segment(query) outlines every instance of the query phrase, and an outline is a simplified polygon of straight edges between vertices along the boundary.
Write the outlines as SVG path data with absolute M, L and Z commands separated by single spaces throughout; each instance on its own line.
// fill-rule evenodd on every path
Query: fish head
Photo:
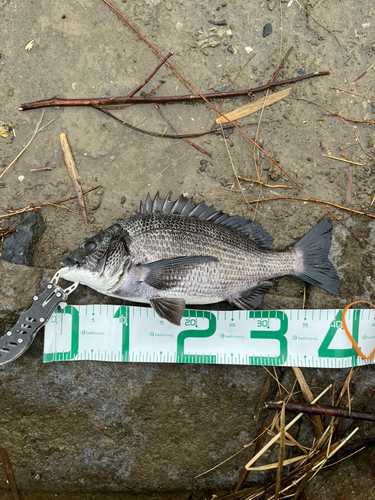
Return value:
M 79 281 L 79 282 L 104 293 L 109 293 L 114 290 L 125 275 L 130 264 L 131 259 L 126 240 L 127 235 L 119 224 L 115 224 L 86 241 L 75 250 L 67 257 L 62 262 L 65 268 L 61 270 L 61 277 L 70 281 Z

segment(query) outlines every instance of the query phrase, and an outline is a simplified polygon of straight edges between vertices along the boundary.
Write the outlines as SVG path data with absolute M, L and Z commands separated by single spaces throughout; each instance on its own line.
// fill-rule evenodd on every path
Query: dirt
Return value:
M 280 80 L 327 70 L 330 75 L 293 83 L 290 97 L 266 108 L 257 133 L 258 113 L 242 120 L 256 124 L 244 128 L 303 188 L 316 198 L 374 215 L 375 124 L 344 122 L 328 110 L 346 117 L 375 122 L 374 70 L 375 42 L 373 3 L 369 0 L 333 2 L 306 0 L 302 3 L 312 18 L 294 2 L 231 0 L 225 1 L 161 0 L 113 1 L 114 5 L 164 55 L 172 51 L 171 64 L 201 92 L 248 89 L 267 84 L 290 46 L 293 50 L 276 79 Z M 150 492 L 232 488 L 240 471 L 229 467 L 203 483 L 194 482 L 194 475 L 220 462 L 256 435 L 260 422 L 245 430 L 247 404 L 252 416 L 265 378 L 260 370 L 249 367 L 232 372 L 226 367 L 166 368 L 100 368 L 96 365 L 42 368 L 40 341 L 17 367 L 0 372 L 0 384 L 6 390 L 7 414 L 0 415 L 1 443 L 11 450 L 21 487 L 32 499 L 31 491 L 52 495 L 66 491 L 95 495 L 99 492 Z M 275 239 L 274 249 L 290 246 L 328 214 L 315 203 L 287 200 L 260 202 L 255 212 L 244 200 L 280 196 L 309 197 L 261 153 L 258 160 L 265 184 L 288 185 L 290 189 L 243 184 L 243 197 L 237 190 L 232 169 L 247 178 L 255 178 L 254 156 L 259 157 L 251 142 L 237 131 L 229 135 L 226 143 L 218 134 L 191 140 L 211 154 L 211 158 L 182 141 L 149 136 L 126 128 L 95 109 L 86 107 L 45 108 L 42 126 L 54 120 L 36 136 L 28 148 L 0 179 L 0 216 L 8 210 L 54 202 L 75 194 L 63 161 L 59 138 L 61 132 L 67 133 L 84 189 L 101 186 L 86 196 L 89 224 L 86 228 L 81 216 L 64 208 L 51 207 L 41 210 L 45 229 L 37 244 L 31 263 L 33 271 L 16 274 L 33 280 L 59 268 L 61 260 L 83 241 L 121 218 L 134 214 L 147 193 L 185 193 L 227 212 L 254 217 Z M 53 97 L 68 98 L 114 97 L 131 93 L 153 70 L 161 59 L 101 0 L 30 1 L 8 0 L 0 4 L 0 103 L 0 121 L 13 127 L 7 137 L 0 137 L 0 174 L 27 145 L 42 114 L 42 110 L 19 111 L 20 104 Z M 333 242 L 330 256 L 341 278 L 341 296 L 337 298 L 308 285 L 305 304 L 307 308 L 339 308 L 354 300 L 371 300 L 374 293 L 374 232 L 373 219 L 327 206 L 330 211 L 356 233 L 367 250 L 337 221 L 333 220 Z M 100 413 L 90 392 L 98 384 L 100 400 L 106 419 L 115 413 L 116 441 L 128 435 L 120 453 L 127 455 L 129 470 L 108 479 L 109 441 L 101 440 L 102 455 L 95 453 L 96 436 L 83 429 Z M 209 130 L 217 114 L 202 102 L 161 105 L 160 110 L 180 134 Z M 70 441 L 71 476 L 64 458 L 45 444 L 55 431 L 67 437 L 75 419 L 63 428 L 61 414 L 66 386 L 81 400 L 75 405 L 80 422 Z M 348 486 L 348 498 L 366 498 L 361 487 L 337 466 L 336 472 L 322 473 L 308 498 L 345 498 L 331 486 L 337 481 Z M 121 119 L 140 128 L 161 134 L 173 133 L 152 103 L 115 112 Z M 265 299 L 271 308 L 302 308 L 303 283 L 293 278 L 281 278 Z M 211 404 L 229 420 L 233 409 L 223 401 L 217 381 L 224 379 L 229 371 L 232 382 L 225 389 L 226 398 L 237 400 L 240 418 L 224 426 L 217 437 L 217 423 L 203 416 L 211 407 L 203 405 L 194 420 L 194 412 L 212 386 Z M 164 64 L 142 91 L 159 95 L 189 94 L 193 91 Z M 140 384 L 136 401 L 125 402 L 114 410 L 106 404 L 105 384 L 113 377 L 125 380 L 129 391 Z M 177 429 L 162 452 L 160 466 L 151 468 L 144 456 L 158 457 L 156 442 L 166 431 L 169 396 L 178 396 L 177 386 L 183 395 L 182 408 L 176 402 L 171 414 Z M 375 451 L 369 444 L 365 466 L 357 459 L 348 459 L 344 469 L 368 477 Z M 29 440 L 32 433 L 39 419 L 54 430 L 40 437 L 44 445 L 36 448 Z M 33 466 L 20 464 L 23 454 L 46 470 L 42 484 L 33 478 Z M 71 301 L 102 301 L 101 295 L 80 289 Z M 225 100 L 222 110 L 227 112 L 249 102 L 248 96 Z M 170 381 L 161 406 L 148 407 L 146 403 L 161 394 L 164 375 Z M 17 302 L 1 311 L 0 326 L 8 326 Z M 75 438 L 90 441 L 91 452 L 84 455 L 72 445 Z M 17 216 L 0 220 L 2 230 L 12 230 L 20 220 Z M 53 400 L 41 389 L 48 375 L 56 392 Z M 17 379 L 27 384 L 33 370 L 31 397 L 18 385 Z M 153 423 L 153 439 L 142 441 L 149 418 Z M 10 498 L 4 478 L 0 473 L 0 498 Z M 134 419 L 142 423 L 138 443 L 130 438 L 137 430 Z M 18 411 L 23 415 L 15 436 L 11 433 Z M 322 156 L 327 154 L 361 164 L 353 165 Z M 80 211 L 76 200 L 63 204 L 72 211 Z M 117 428 L 125 411 L 128 429 Z M 203 426 L 194 440 L 188 441 L 197 425 Z M 362 374 L 369 383 L 374 380 L 372 370 Z M 329 371 L 319 375 L 321 383 L 333 374 Z M 40 167 L 51 167 L 49 171 L 29 172 Z M 356 96 L 331 87 L 361 94 Z M 208 161 L 202 172 L 201 160 Z M 358 387 L 358 398 L 365 395 Z M 142 454 L 133 449 L 140 445 Z

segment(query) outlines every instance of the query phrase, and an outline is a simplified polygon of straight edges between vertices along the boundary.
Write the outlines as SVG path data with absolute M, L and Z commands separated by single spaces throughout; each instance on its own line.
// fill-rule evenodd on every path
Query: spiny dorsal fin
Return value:
M 217 211 L 213 206 L 208 206 L 203 202 L 196 205 L 192 202 L 192 198 L 188 200 L 182 195 L 175 201 L 169 201 L 171 190 L 164 199 L 159 197 L 159 191 L 153 201 L 148 192 L 145 203 L 140 203 L 140 213 L 144 214 L 151 213 L 158 213 L 175 214 L 197 218 L 201 220 L 208 220 L 217 224 L 223 225 L 251 237 L 260 245 L 264 247 L 268 247 L 272 245 L 273 239 L 257 222 L 249 220 L 247 218 L 236 215 L 232 216 L 221 211 Z

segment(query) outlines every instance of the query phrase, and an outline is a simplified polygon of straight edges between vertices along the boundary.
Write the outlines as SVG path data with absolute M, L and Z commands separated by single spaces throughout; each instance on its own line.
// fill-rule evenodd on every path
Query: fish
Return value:
M 253 310 L 260 306 L 264 295 L 273 285 L 271 279 L 287 275 L 295 276 L 331 294 L 340 295 L 340 282 L 336 271 L 328 256 L 331 244 L 332 226 L 329 219 L 324 219 L 306 234 L 289 249 L 281 250 L 269 249 L 274 240 L 258 223 L 238 215 L 230 215 L 202 202 L 197 204 L 181 195 L 176 201 L 170 201 L 171 192 L 164 198 L 160 198 L 158 193 L 152 200 L 149 193 L 138 214 L 117 222 L 82 244 L 62 261 L 61 278 L 86 285 L 105 295 L 131 301 L 150 304 L 160 317 L 178 326 L 187 305 L 206 305 L 227 300 L 233 307 L 245 310 Z

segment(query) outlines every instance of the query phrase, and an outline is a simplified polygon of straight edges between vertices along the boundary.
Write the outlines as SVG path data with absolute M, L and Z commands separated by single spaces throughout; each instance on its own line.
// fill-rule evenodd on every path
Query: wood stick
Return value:
M 61 106 L 92 106 L 124 104 L 141 104 L 154 103 L 159 104 L 173 102 L 178 102 L 205 99 L 214 99 L 236 97 L 257 93 L 283 85 L 289 85 L 306 79 L 328 75 L 331 71 L 323 71 L 281 81 L 269 83 L 263 86 L 252 89 L 205 94 L 199 94 L 176 96 L 147 96 L 143 97 L 139 96 L 129 96 L 104 98 L 82 99 L 66 99 L 54 98 L 28 103 L 21 104 L 19 110 L 22 111 L 39 108 Z
M 48 171 L 51 171 L 52 170 L 51 167 L 43 167 L 39 168 L 36 168 L 30 169 L 30 172 Z
M 65 164 L 71 179 L 73 185 L 77 194 L 78 203 L 79 203 L 86 226 L 88 225 L 85 204 L 82 191 L 81 181 L 77 169 L 70 146 L 67 137 L 65 133 L 61 133 L 60 136 L 61 145 Z
M 331 417 L 346 418 L 354 419 L 358 420 L 375 421 L 375 413 L 364 412 L 358 411 L 352 411 L 350 412 L 343 408 L 313 404 L 289 402 L 285 406 L 285 411 L 288 411 L 300 413 L 304 413 L 310 415 L 322 415 Z M 267 403 L 267 408 L 274 410 L 282 410 L 282 404 L 276 403 Z
M 0 233 L 0 238 L 3 238 L 9 234 L 18 232 L 18 230 L 9 230 L 11 231 L 7 231 L 3 233 Z
M 20 500 L 16 483 L 11 464 L 6 448 L 2 448 L 1 451 L 1 455 L 5 472 L 9 486 L 11 490 L 14 500 Z

